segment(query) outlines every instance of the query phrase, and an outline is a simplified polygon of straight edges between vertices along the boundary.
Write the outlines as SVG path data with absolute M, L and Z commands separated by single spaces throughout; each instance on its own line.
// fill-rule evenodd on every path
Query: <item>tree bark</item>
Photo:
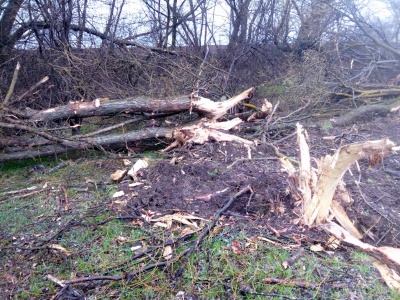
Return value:
M 21 7 L 24 0 L 10 0 L 2 13 L 0 20 L 0 66 L 8 57 L 9 53 L 13 48 L 15 44 L 22 35 L 22 32 L 17 30 L 13 34 L 12 31 L 16 18 L 17 14 Z
M 212 119 L 216 119 L 222 116 L 231 108 L 241 101 L 249 99 L 253 96 L 255 89 L 250 88 L 237 96 L 223 102 L 216 103 L 209 99 L 196 96 L 183 96 L 168 100 L 157 100 L 140 97 L 132 97 L 123 99 L 103 101 L 99 99 L 94 100 L 90 102 L 72 102 L 66 105 L 40 111 L 27 108 L 20 112 L 13 110 L 11 111 L 28 121 L 35 122 L 49 121 L 67 119 L 74 117 L 78 117 L 82 118 L 96 116 L 107 116 L 121 114 L 152 113 L 178 113 L 183 111 L 192 110 Z
M 39 111 L 28 108 L 21 112 L 21 116 L 32 122 L 59 120 L 62 119 L 67 119 L 73 117 L 82 117 L 82 118 L 94 116 L 107 116 L 121 114 L 150 113 L 169 113 L 174 112 L 176 113 L 190 109 L 191 100 L 188 96 L 184 96 L 169 100 L 156 100 L 140 97 L 132 97 L 123 99 L 111 100 L 110 101 L 97 99 L 90 102 L 72 102 L 66 105 Z
M 25 134 L 19 139 L 15 137 L 7 136 L 1 139 L 6 142 L 0 144 L 4 151 L 0 155 L 0 161 L 30 158 L 58 154 L 74 150 L 84 150 L 92 148 L 121 149 L 133 142 L 153 138 L 164 138 L 175 139 L 175 144 L 181 145 L 187 142 L 203 143 L 209 140 L 250 142 L 225 133 L 224 130 L 228 130 L 237 125 L 231 121 L 216 123 L 217 119 L 224 115 L 228 110 L 243 100 L 251 98 L 255 90 L 251 88 L 226 101 L 217 103 L 197 95 L 184 96 L 169 100 L 155 100 L 140 97 L 115 100 L 104 100 L 96 99 L 90 102 L 72 102 L 66 105 L 40 111 L 27 108 L 22 111 L 15 110 L 8 105 L 4 105 L 4 113 L 0 113 L 0 128 L 8 130 L 17 130 L 37 137 L 28 142 L 23 140 Z M 171 128 L 165 127 L 148 127 L 137 131 L 125 132 L 121 134 L 101 135 L 106 129 L 99 130 L 91 134 L 81 135 L 56 135 L 40 128 L 41 123 L 58 120 L 67 120 L 73 118 L 83 118 L 95 116 L 117 116 L 123 114 L 149 113 L 155 117 L 165 116 L 172 113 L 179 113 L 186 111 L 196 111 L 201 117 L 205 116 L 211 123 L 204 122 L 204 120 L 196 120 L 192 126 Z M 115 129 L 117 125 L 112 125 L 110 129 Z M 121 126 L 126 125 L 125 121 Z
M 2 153 L 0 156 L 0 162 L 21 159 L 25 159 L 48 156 L 65 153 L 69 151 L 85 150 L 102 147 L 108 149 L 112 148 L 115 149 L 124 147 L 128 144 L 133 142 L 151 138 L 172 138 L 173 129 L 163 128 L 146 128 L 139 131 L 129 132 L 121 134 L 109 135 L 90 138 L 76 138 L 77 140 L 67 145 L 62 145 L 58 143 L 45 146 L 25 148 L 20 151 L 14 151 L 11 153 Z
M 385 116 L 389 114 L 391 110 L 389 105 L 375 104 L 377 105 L 369 105 L 360 107 L 356 109 L 352 110 L 345 114 L 335 119 L 333 122 L 336 126 L 340 126 L 349 125 L 349 124 L 362 121 L 364 119 L 370 119 L 370 114 L 376 115 Z

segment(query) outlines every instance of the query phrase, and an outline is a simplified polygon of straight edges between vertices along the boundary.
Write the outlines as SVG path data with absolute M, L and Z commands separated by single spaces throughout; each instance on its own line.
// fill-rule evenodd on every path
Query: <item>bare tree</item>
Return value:
M 274 15 L 272 17 L 273 39 L 276 46 L 283 51 L 300 53 L 304 50 L 311 49 L 316 49 L 320 46 L 321 39 L 336 19 L 336 12 L 332 6 L 333 1 L 329 0 L 324 2 L 313 0 L 285 0 L 283 3 L 273 0 L 271 10 Z
M 391 30 L 392 36 L 392 40 L 396 49 L 400 48 L 400 8 L 397 1 L 393 0 L 387 0 L 387 7 L 388 9 L 391 13 L 390 23 L 388 25 L 388 29 Z
M 230 8 L 230 15 L 231 27 L 228 46 L 228 52 L 233 53 L 237 46 L 245 43 L 247 39 L 248 24 L 250 9 L 251 0 L 226 0 L 226 2 Z
M 194 46 L 199 45 L 200 41 L 202 26 L 198 26 L 196 15 L 198 11 L 202 12 L 202 17 L 206 16 L 205 11 L 206 0 L 199 0 L 195 2 L 192 0 L 184 0 L 180 1 L 176 0 L 165 0 L 165 2 L 161 2 L 160 0 L 142 0 L 146 7 L 146 12 L 151 25 L 153 34 L 156 38 L 156 43 L 157 47 L 169 48 L 173 50 L 178 46 L 178 40 L 180 36 L 186 44 L 189 42 Z
M 17 30 L 13 31 L 17 16 L 19 10 L 20 10 L 24 0 L 14 0 L 4 1 L 4 0 L 0 2 L 0 57 L 0 64 L 4 62 L 8 57 L 10 52 L 22 36 L 25 30 Z
M 345 15 L 358 26 L 365 36 L 374 42 L 377 46 L 382 48 L 388 51 L 394 55 L 398 58 L 400 57 L 400 50 L 388 40 L 385 37 L 383 32 L 377 28 L 373 22 L 367 20 L 361 13 L 359 8 L 355 2 L 350 2 L 346 2 L 344 7 L 340 12 Z
M 189 0 L 189 9 L 190 15 L 185 22 L 182 23 L 182 29 L 179 33 L 185 44 L 192 47 L 197 50 L 200 50 L 202 46 L 207 44 L 207 36 L 208 30 L 207 26 L 208 22 L 208 9 L 206 1 L 200 1 L 200 8 L 196 10 L 196 7 L 199 3 L 194 2 L 193 0 Z
M 104 46 L 107 41 L 111 42 L 109 43 L 110 47 L 113 47 L 114 43 L 113 44 L 113 39 L 115 39 L 118 28 L 119 28 L 121 16 L 125 4 L 125 0 L 121 0 L 119 4 L 117 0 L 112 0 L 109 4 L 108 2 L 109 8 L 109 14 L 105 28 L 103 33 L 104 35 L 109 37 L 109 39 L 105 40 L 104 38 L 102 45 Z
M 83 36 L 84 32 L 83 30 L 86 25 L 86 21 L 88 4 L 88 0 L 83 0 L 83 3 L 80 1 L 77 2 L 78 16 L 78 22 L 79 30 L 77 40 L 77 49 L 81 49 L 82 48 L 83 40 Z
M 69 49 L 70 45 L 70 38 L 71 26 L 73 17 L 74 9 L 74 0 L 59 0 L 55 1 L 47 0 L 35 0 L 36 8 L 40 17 L 42 21 L 39 25 L 46 25 L 41 28 L 47 31 L 45 41 L 50 48 L 59 49 L 57 50 Z M 35 25 L 32 22 L 31 25 Z

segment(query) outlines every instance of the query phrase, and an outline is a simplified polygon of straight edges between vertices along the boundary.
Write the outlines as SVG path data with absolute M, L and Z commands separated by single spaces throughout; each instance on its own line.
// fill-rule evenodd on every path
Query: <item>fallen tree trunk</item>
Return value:
M 108 135 L 90 138 L 83 138 L 73 144 L 66 144 L 62 145 L 58 144 L 54 144 L 38 147 L 34 147 L 26 148 L 21 151 L 14 151 L 11 153 L 2 153 L 0 156 L 0 161 L 6 161 L 48 156 L 65 153 L 69 151 L 85 150 L 102 147 L 108 149 L 112 148 L 115 149 L 119 147 L 125 147 L 127 144 L 146 139 L 155 138 L 172 138 L 173 129 L 163 128 L 146 128 L 139 131 L 128 132 L 123 134 Z
M 212 119 L 216 119 L 224 115 L 228 110 L 242 101 L 251 98 L 255 92 L 255 88 L 251 88 L 234 97 L 224 102 L 215 102 L 209 99 L 195 95 L 183 96 L 168 100 L 157 100 L 141 97 L 132 97 L 123 99 L 109 100 L 96 99 L 89 102 L 70 102 L 69 104 L 40 111 L 27 108 L 21 111 L 11 110 L 14 114 L 30 122 L 41 122 L 67 119 L 76 117 L 83 118 L 97 116 L 113 116 L 119 114 L 127 114 L 150 113 L 154 114 L 163 113 L 177 113 L 190 110 Z
M 333 124 L 340 126 L 348 125 L 357 122 L 361 121 L 364 119 L 368 119 L 372 118 L 368 115 L 372 114 L 375 115 L 384 116 L 388 115 L 391 111 L 391 107 L 389 105 L 377 104 L 375 105 L 369 105 L 360 107 L 356 109 L 352 110 L 345 114 L 333 120 Z
M 168 113 L 173 112 L 178 113 L 189 109 L 192 101 L 189 97 L 180 97 L 169 100 L 156 100 L 140 97 L 132 97 L 124 99 L 108 100 L 96 99 L 90 102 L 72 102 L 66 105 L 39 111 L 27 108 L 16 115 L 32 122 L 41 122 L 67 119 L 75 117 L 83 118 L 97 116 L 112 116 L 120 114 L 126 114 L 124 115 L 143 113 Z
M 251 88 L 224 102 L 213 102 L 212 100 L 194 95 L 167 100 L 152 100 L 140 97 L 117 100 L 106 100 L 96 99 L 90 102 L 76 102 L 54 108 L 38 111 L 28 108 L 19 111 L 7 106 L 3 107 L 6 113 L 0 115 L 0 127 L 10 130 L 17 130 L 26 134 L 33 135 L 39 138 L 29 138 L 23 135 L 19 138 L 9 136 L 2 139 L 6 142 L 0 144 L 3 150 L 0 156 L 0 161 L 5 161 L 38 157 L 64 153 L 68 151 L 84 150 L 92 148 L 109 149 L 120 149 L 136 141 L 154 138 L 166 138 L 174 140 L 175 145 L 181 145 L 187 142 L 201 143 L 209 140 L 250 142 L 228 134 L 224 131 L 229 130 L 239 124 L 240 120 L 226 122 L 214 123 L 217 119 L 223 116 L 228 110 L 236 105 L 241 101 L 249 99 L 253 96 L 255 89 Z M 211 123 L 203 122 L 200 118 L 189 126 L 185 127 L 181 124 L 174 127 L 149 127 L 132 131 L 122 129 L 120 134 L 103 135 L 108 131 L 124 126 L 129 122 L 120 122 L 121 126 L 115 125 L 83 135 L 69 135 L 57 133 L 51 133 L 40 126 L 40 124 L 57 120 L 67 120 L 73 118 L 83 118 L 97 116 L 111 116 L 147 113 L 155 117 L 164 117 L 172 113 L 180 113 L 185 111 L 196 111 L 198 115 L 207 117 Z M 12 112 L 13 118 L 8 113 Z
M 96 148 L 111 148 L 115 149 L 120 148 L 124 148 L 131 143 L 142 140 L 154 138 L 166 138 L 174 141 L 171 145 L 164 150 L 165 151 L 181 146 L 187 142 L 192 143 L 202 144 L 208 141 L 236 141 L 245 144 L 251 145 L 253 142 L 223 132 L 233 128 L 242 122 L 238 117 L 236 119 L 224 122 L 212 123 L 200 122 L 194 125 L 189 126 L 176 129 L 166 128 L 145 128 L 139 131 L 134 131 L 121 134 L 108 135 L 89 138 L 80 138 L 75 141 L 69 141 L 64 144 L 54 144 L 38 147 L 31 147 L 22 151 L 14 151 L 11 153 L 3 153 L 0 157 L 0 161 L 7 161 L 19 159 L 23 159 L 46 156 L 57 154 L 61 154 L 69 151 L 80 150 L 86 150 Z

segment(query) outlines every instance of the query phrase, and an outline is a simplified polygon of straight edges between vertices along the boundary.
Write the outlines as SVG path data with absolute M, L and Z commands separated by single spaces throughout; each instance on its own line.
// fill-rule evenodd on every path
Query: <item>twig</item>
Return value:
M 400 171 L 396 171 L 388 168 L 385 168 L 384 172 L 388 174 L 396 177 L 400 177 Z
M 46 188 L 42 188 L 39 190 L 35 190 L 31 192 L 27 193 L 23 195 L 19 195 L 8 198 L 4 198 L 0 200 L 0 204 L 1 203 L 17 199 L 20 199 L 28 197 L 39 193 L 50 189 L 47 186 Z M 23 190 L 27 190 L 29 189 L 25 189 Z M 21 191 L 23 191 L 22 189 Z
M 71 162 L 67 160 L 68 161 L 63 161 L 56 166 L 46 171 L 45 170 L 45 174 L 53 173 L 59 170 L 64 167 L 69 165 Z
M 18 129 L 33 133 L 45 138 L 51 141 L 60 143 L 66 146 L 69 146 L 80 149 L 85 145 L 92 145 L 91 143 L 82 141 L 71 141 L 48 134 L 32 127 L 21 124 L 10 118 L 5 118 L 5 120 L 9 123 L 1 122 L 0 123 L 0 127 L 15 129 Z
M 197 76 L 197 80 L 195 86 L 193 93 L 192 91 L 193 96 L 199 97 L 198 96 L 198 95 L 200 88 L 200 82 L 202 73 L 204 69 L 205 64 L 207 60 L 209 52 L 209 47 L 207 44 L 206 51 L 204 58 L 201 63 L 199 68 L 199 72 Z
M 371 205 L 364 195 L 361 189 L 360 182 L 358 181 L 354 181 L 359 190 L 359 195 L 360 193 L 361 198 L 366 204 L 367 205 L 380 216 L 382 217 L 395 227 L 398 228 L 400 228 L 400 226 L 393 221 L 388 218 L 388 217 L 384 215 L 379 211 Z
M 227 169 L 230 169 L 231 168 L 238 163 L 244 161 L 261 160 L 276 160 L 280 158 L 274 157 L 264 157 L 262 158 L 240 158 L 235 160 L 231 165 L 227 166 Z
M 27 91 L 23 94 L 13 101 L 11 102 L 14 103 L 15 103 L 20 101 L 24 99 L 27 95 L 33 91 L 40 85 L 48 81 L 49 77 L 47 76 L 46 76 L 43 78 L 38 82 L 34 85 Z
M 61 281 L 55 277 L 49 274 L 45 276 L 45 278 L 51 281 L 52 281 L 61 287 L 63 288 L 52 298 L 52 300 L 59 299 L 62 294 L 66 291 L 70 292 L 72 295 L 72 296 L 81 298 L 83 296 L 77 291 L 76 291 L 70 287 L 71 286 L 65 284 Z
M 266 283 L 274 284 L 278 284 L 292 286 L 296 286 L 302 288 L 306 288 L 317 289 L 321 287 L 321 285 L 332 288 L 342 288 L 347 286 L 347 284 L 346 283 L 332 284 L 327 284 L 315 283 L 304 281 L 287 279 L 273 278 L 265 278 L 263 281 Z
M 60 235 L 66 230 L 74 225 L 75 218 L 71 218 L 65 225 L 54 234 L 50 237 L 45 240 L 42 241 L 37 244 L 40 246 L 42 246 L 54 239 Z
M 16 194 L 29 191 L 35 190 L 39 187 L 35 186 L 30 187 L 17 190 L 5 192 L 2 193 L 5 195 L 9 195 Z
M 280 103 L 279 100 L 278 101 L 274 107 L 271 113 L 268 117 L 266 121 L 266 123 L 264 127 L 264 134 L 265 136 L 265 131 L 267 131 L 269 126 L 270 121 L 271 123 L 272 118 L 276 111 L 276 110 L 278 107 Z M 273 124 L 276 123 L 275 121 Z
M 282 138 L 278 140 L 273 142 L 272 144 L 274 145 L 282 142 L 292 137 L 297 135 L 297 133 L 295 130 L 294 132 L 290 134 L 285 137 Z
M 286 228 L 284 229 L 279 230 L 274 228 L 275 227 L 272 227 L 267 221 L 266 224 L 268 228 L 269 229 L 278 237 L 280 237 L 281 232 L 285 232 L 287 230 Z
M 11 83 L 8 91 L 4 100 L 4 105 L 7 105 L 9 100 L 11 97 L 14 91 L 15 85 L 17 80 L 20 67 L 20 63 L 18 61 L 17 64 L 13 74 L 12 82 Z
M 167 266 L 175 262 L 180 259 L 183 255 L 186 255 L 189 250 L 189 249 L 184 250 L 179 256 L 172 260 L 171 260 L 160 262 L 146 266 L 138 270 L 129 273 L 129 274 L 110 276 L 101 276 L 103 275 L 86 277 L 77 278 L 69 280 L 62 280 L 61 283 L 65 285 L 75 284 L 84 282 L 95 281 L 119 281 L 125 279 L 126 279 L 126 283 L 129 283 L 132 279 L 135 276 L 139 274 L 154 268 L 162 267 Z
M 268 142 L 262 141 L 258 141 L 261 143 L 272 148 L 273 148 L 275 154 L 279 157 L 287 160 L 297 165 L 300 163 L 294 159 L 291 158 L 284 155 L 285 154 L 280 153 L 278 148 L 273 144 Z
M 94 225 L 95 227 L 103 225 L 111 221 L 116 220 L 143 220 L 143 217 L 127 215 L 126 216 L 110 217 L 105 220 L 98 223 Z
M 282 266 L 286 269 L 291 266 L 302 256 L 303 256 L 304 252 L 304 248 L 302 247 L 300 247 L 296 253 L 293 256 L 286 260 L 282 262 Z
M 308 107 L 311 103 L 311 99 L 309 99 L 307 103 L 303 106 L 287 115 L 283 117 L 280 117 L 271 124 L 271 126 L 275 125 L 276 124 L 280 121 L 286 119 L 295 114 L 303 110 Z
M 248 209 L 250 205 L 250 203 L 255 193 L 252 191 L 251 196 L 250 194 L 249 199 L 247 203 L 245 208 L 246 212 L 247 215 L 248 213 Z
M 207 226 L 204 227 L 202 231 L 196 239 L 195 244 L 191 247 L 186 250 L 188 250 L 184 261 L 178 270 L 175 275 L 175 281 L 181 275 L 191 255 L 194 251 L 194 250 L 198 248 L 204 238 L 217 223 L 219 219 L 223 212 L 224 212 L 230 207 L 234 200 L 242 195 L 247 192 L 252 190 L 250 185 L 248 185 L 232 197 L 229 200 L 221 209 L 216 212 L 214 216 L 214 220 Z

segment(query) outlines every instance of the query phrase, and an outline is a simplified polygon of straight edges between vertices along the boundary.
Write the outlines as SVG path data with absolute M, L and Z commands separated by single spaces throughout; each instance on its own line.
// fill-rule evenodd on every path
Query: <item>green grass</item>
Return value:
M 174 227 L 174 231 L 136 223 L 126 220 L 110 219 L 118 214 L 109 208 L 112 193 L 117 190 L 116 185 L 89 189 L 86 193 L 71 188 L 82 186 L 87 178 L 97 181 L 106 179 L 113 167 L 102 167 L 103 173 L 91 160 L 80 164 L 73 164 L 54 173 L 42 175 L 36 174 L 28 178 L 22 173 L 27 164 L 5 165 L 8 177 L 19 180 L 18 187 L 28 187 L 39 181 L 42 186 L 46 182 L 51 188 L 32 196 L 13 199 L 1 196 L 0 209 L 0 266 L 0 279 L 9 274 L 15 277 L 15 282 L 8 285 L 10 292 L 5 296 L 11 299 L 50 299 L 60 291 L 60 287 L 45 278 L 50 274 L 61 280 L 94 275 L 119 275 L 137 270 L 163 260 L 161 245 L 166 241 L 177 237 L 184 226 Z M 128 283 L 123 281 L 105 282 L 94 289 L 85 289 L 85 295 L 94 299 L 172 299 L 180 290 L 199 299 L 266 299 L 269 295 L 273 299 L 342 299 L 399 299 L 399 295 L 389 290 L 382 282 L 372 264 L 370 257 L 361 252 L 350 250 L 343 252 L 337 251 L 332 255 L 310 252 L 305 246 L 305 252 L 296 263 L 286 270 L 282 266 L 282 262 L 292 256 L 297 250 L 275 246 L 270 243 L 250 236 L 243 226 L 222 226 L 208 235 L 190 258 L 181 277 L 175 280 L 175 273 L 181 264 L 181 260 L 163 269 L 152 269 L 135 277 Z M 329 284 L 344 283 L 344 288 L 337 289 L 322 285 L 317 289 L 303 288 L 293 285 L 264 283 L 264 278 L 274 278 Z M 56 198 L 63 195 L 56 191 L 62 184 L 68 187 L 69 211 L 58 210 Z M 46 248 L 26 250 L 41 243 L 45 245 L 58 244 L 68 250 L 69 256 Z M 143 243 L 143 250 L 155 250 L 135 260 L 130 259 L 136 254 L 130 248 L 139 242 Z M 195 235 L 177 244 L 174 255 L 177 255 L 195 242 Z M 231 247 L 237 243 L 243 252 L 235 253 Z M 0 282 L 0 291 L 5 287 Z M 276 236 L 265 236 L 276 240 Z M 47 161 L 48 166 L 56 163 Z
M 358 257 L 347 261 L 338 254 L 331 257 L 327 255 L 317 256 L 308 250 L 291 268 L 285 270 L 281 263 L 292 255 L 289 251 L 271 245 L 264 242 L 258 242 L 256 250 L 246 249 L 242 254 L 234 254 L 230 246 L 230 242 L 216 237 L 207 241 L 203 246 L 203 250 L 192 257 L 181 282 L 181 289 L 199 295 L 201 299 L 234 299 L 238 299 L 246 295 L 246 299 L 262 299 L 269 295 L 280 295 L 297 299 L 346 299 L 353 295 L 357 295 L 366 299 L 388 299 L 391 293 L 382 283 L 371 265 L 370 258 L 364 254 L 363 264 Z M 347 287 L 336 289 L 325 288 L 317 289 L 307 289 L 294 286 L 276 285 L 267 284 L 263 282 L 263 278 L 277 278 L 304 281 L 314 283 L 339 283 L 345 280 L 355 280 L 355 277 L 369 279 L 368 289 L 361 283 L 354 282 Z M 238 235 L 237 240 L 244 246 L 248 240 L 242 239 Z M 352 276 L 348 276 L 349 271 Z M 366 263 L 369 267 L 365 267 Z
M 332 123 L 329 121 L 325 121 L 321 126 L 321 130 L 324 131 L 325 134 L 328 134 L 329 132 L 333 127 Z
M 263 85 L 259 87 L 258 86 L 257 92 L 260 97 L 265 97 L 278 95 L 282 95 L 286 92 L 287 88 L 287 87 L 283 85 L 279 85 L 269 86 Z

